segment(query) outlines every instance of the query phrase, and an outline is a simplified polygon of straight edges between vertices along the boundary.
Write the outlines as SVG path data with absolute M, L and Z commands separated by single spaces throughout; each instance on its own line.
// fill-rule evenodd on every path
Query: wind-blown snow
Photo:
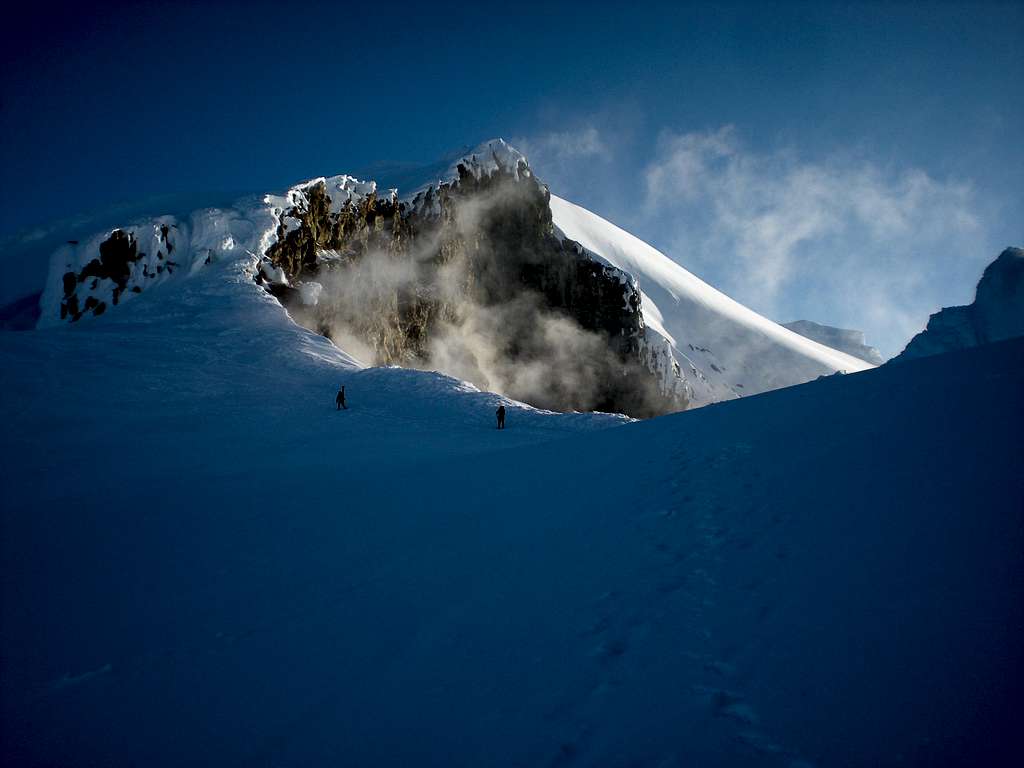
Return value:
M 302 329 L 250 278 L 258 259 L 243 252 L 140 295 L 97 321 L 0 336 L 3 494 L 0 599 L 0 759 L 6 765 L 668 765 L 735 766 L 1015 764 L 1021 760 L 1024 485 L 1019 425 L 1024 422 L 1024 340 L 844 376 L 637 424 L 599 414 L 549 414 L 503 400 L 441 375 L 397 369 L 363 369 L 328 341 Z M 509 408 L 507 431 L 493 428 L 497 403 Z M 335 411 L 334 392 L 347 386 L 349 411 Z
M 702 376 L 695 381 L 696 404 L 787 386 L 837 371 L 854 372 L 871 368 L 869 363 L 816 342 L 784 328 L 722 294 L 643 241 L 580 206 L 551 195 L 551 208 L 555 225 L 563 233 L 616 266 L 638 277 L 642 291 L 645 319 L 664 337 L 672 340 L 677 351 Z

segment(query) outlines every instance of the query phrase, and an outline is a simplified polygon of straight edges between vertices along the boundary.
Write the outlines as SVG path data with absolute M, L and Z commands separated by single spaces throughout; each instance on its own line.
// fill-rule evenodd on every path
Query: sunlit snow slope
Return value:
M 565 235 L 640 279 L 645 317 L 649 326 L 672 342 L 687 379 L 693 383 L 696 404 L 788 386 L 838 371 L 855 372 L 873 367 L 869 363 L 801 336 L 762 316 L 721 293 L 648 244 L 580 206 L 552 195 L 551 206 L 554 223 Z
M 240 258 L 156 286 L 89 323 L 0 336 L 3 496 L 0 544 L 0 763 L 18 765 L 779 766 L 1014 764 L 1021 756 L 1024 505 L 1020 424 L 1024 422 L 1024 343 L 1019 340 L 813 383 L 641 423 L 597 415 L 554 415 L 510 404 L 507 431 L 493 429 L 496 398 L 436 374 L 390 369 L 361 370 L 325 340 L 298 327 L 246 274 L 255 264 Z M 346 383 L 350 410 L 334 410 L 334 390 Z

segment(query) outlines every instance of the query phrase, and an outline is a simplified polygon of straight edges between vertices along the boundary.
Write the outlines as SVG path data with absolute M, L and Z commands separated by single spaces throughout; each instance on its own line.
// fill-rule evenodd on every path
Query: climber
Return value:
M 345 390 L 345 386 L 343 384 L 339 390 L 337 394 L 336 399 L 337 410 L 347 409 L 346 400 Z
M 496 411 L 497 423 L 497 429 L 504 429 L 505 423 L 505 409 L 503 405 L 499 405 Z

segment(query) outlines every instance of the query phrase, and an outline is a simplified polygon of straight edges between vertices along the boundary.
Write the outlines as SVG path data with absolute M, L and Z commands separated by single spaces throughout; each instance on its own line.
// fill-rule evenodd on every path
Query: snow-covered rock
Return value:
M 1024 335 L 1024 250 L 1009 246 L 985 270 L 977 286 L 974 301 L 969 305 L 944 308 L 930 317 L 926 328 L 914 337 L 894 360 L 903 360 L 948 352 Z
M 866 344 L 865 337 L 863 331 L 833 327 L 806 320 L 798 320 L 788 323 L 782 323 L 783 327 L 831 348 L 844 352 L 874 365 L 881 365 L 883 360 L 879 351 L 875 348 Z
M 442 187 L 454 183 L 465 177 L 470 177 L 478 181 L 495 173 L 509 175 L 516 181 L 527 180 L 540 185 L 533 173 L 525 156 L 501 138 L 496 138 L 479 145 L 475 148 L 456 157 L 444 172 L 425 180 L 407 195 L 400 197 L 401 201 L 421 215 L 436 215 L 440 213 L 439 197 Z
M 48 278 L 41 294 L 39 328 L 101 315 L 141 293 L 181 277 L 192 275 L 216 260 L 264 252 L 274 234 L 277 223 L 270 208 L 259 198 L 242 198 L 231 208 L 201 208 L 183 219 L 173 216 L 161 216 L 138 220 L 128 225 L 97 233 L 87 239 L 70 241 L 51 255 Z

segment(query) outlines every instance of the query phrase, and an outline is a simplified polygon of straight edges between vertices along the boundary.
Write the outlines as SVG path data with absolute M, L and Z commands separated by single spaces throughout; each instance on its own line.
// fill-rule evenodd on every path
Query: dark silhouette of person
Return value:
M 497 423 L 497 429 L 504 429 L 505 425 L 505 415 L 506 411 L 503 405 L 499 405 L 496 411 Z
M 336 399 L 337 410 L 343 409 L 347 409 L 346 400 L 345 389 L 344 385 L 340 387 L 340 388 L 337 394 Z

